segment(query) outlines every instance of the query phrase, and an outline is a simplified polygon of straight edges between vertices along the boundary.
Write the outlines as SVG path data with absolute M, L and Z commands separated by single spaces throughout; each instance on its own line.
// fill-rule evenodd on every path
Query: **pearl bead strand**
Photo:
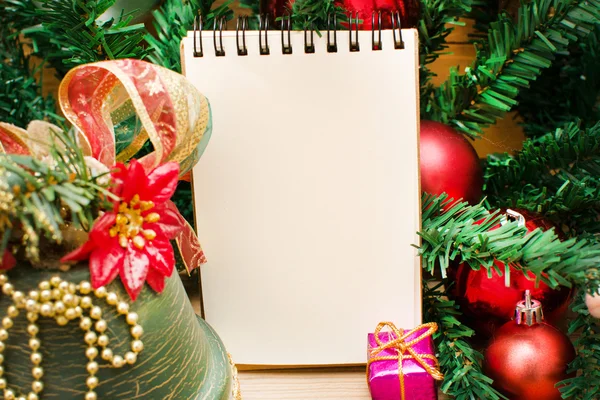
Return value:
M 84 340 L 88 346 L 85 353 L 88 360 L 86 368 L 89 375 L 85 382 L 89 390 L 85 395 L 84 400 L 97 400 L 95 389 L 99 383 L 96 375 L 100 367 L 95 360 L 98 355 L 104 360 L 109 362 L 115 369 L 136 363 L 138 355 L 143 349 L 143 343 L 140 339 L 143 334 L 143 328 L 138 323 L 138 315 L 134 312 L 129 311 L 129 304 L 119 300 L 117 293 L 107 291 L 106 287 L 100 287 L 94 290 L 89 282 L 83 281 L 78 285 L 63 280 L 56 275 L 49 280 L 40 282 L 37 290 L 31 290 L 27 295 L 17 290 L 9 283 L 6 275 L 0 273 L 0 282 L 2 293 L 12 298 L 13 304 L 8 307 L 6 316 L 1 320 L 0 337 L 0 390 L 4 390 L 4 399 L 9 400 L 39 400 L 44 387 L 41 380 L 44 375 L 40 350 L 42 341 L 38 338 L 39 328 L 36 323 L 39 316 L 53 318 L 59 326 L 65 326 L 71 321 L 79 318 L 79 326 L 85 332 Z M 14 325 L 13 319 L 19 316 L 21 309 L 26 310 L 28 323 L 27 332 L 30 336 L 29 346 L 32 351 L 30 358 L 33 365 L 32 370 L 33 381 L 28 395 L 17 396 L 14 390 L 10 389 L 4 374 L 3 362 L 9 331 Z M 92 296 L 105 300 L 108 305 L 116 308 L 118 314 L 124 315 L 132 337 L 131 350 L 123 355 L 115 355 L 109 347 L 109 339 L 106 333 L 109 324 L 102 317 L 103 313 L 101 308 L 93 303 Z

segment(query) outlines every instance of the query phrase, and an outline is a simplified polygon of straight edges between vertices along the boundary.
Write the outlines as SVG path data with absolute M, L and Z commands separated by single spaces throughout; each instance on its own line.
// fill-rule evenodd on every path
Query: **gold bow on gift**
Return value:
M 431 354 L 419 354 L 412 348 L 415 344 L 435 333 L 438 327 L 436 323 L 427 323 L 419 326 L 407 332 L 398 328 L 391 322 L 380 322 L 374 332 L 374 337 L 378 347 L 370 349 L 369 358 L 367 365 L 367 380 L 370 366 L 374 362 L 381 361 L 398 360 L 398 373 L 400 385 L 401 399 L 406 400 L 403 366 L 403 360 L 413 359 L 424 368 L 424 370 L 436 380 L 442 380 L 444 376 L 439 370 L 439 364 L 437 358 Z M 379 336 L 380 332 L 387 326 L 395 338 L 389 342 L 383 343 Z M 376 356 L 386 349 L 396 349 L 397 355 L 381 356 Z M 428 329 L 415 339 L 407 342 L 407 338 L 424 328 Z M 433 360 L 435 367 L 430 365 L 425 361 L 426 359 Z

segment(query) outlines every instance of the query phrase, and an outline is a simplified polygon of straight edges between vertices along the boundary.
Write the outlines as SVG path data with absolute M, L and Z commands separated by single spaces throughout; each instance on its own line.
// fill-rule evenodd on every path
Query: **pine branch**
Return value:
M 36 17 L 41 22 L 41 26 L 32 26 L 21 31 L 32 40 L 35 53 L 47 61 L 62 75 L 72 68 L 82 64 L 105 60 L 127 58 L 144 58 L 146 53 L 141 44 L 144 38 L 145 28 L 143 24 L 130 25 L 133 15 L 121 13 L 120 18 L 102 21 L 98 18 L 114 4 L 115 0 L 43 0 L 41 5 L 36 11 Z M 24 0 L 22 4 L 29 3 Z
M 542 135 L 576 119 L 581 119 L 583 125 L 589 127 L 600 120 L 600 108 L 598 104 L 598 94 L 600 90 L 600 70 L 598 66 L 600 62 L 600 27 L 596 28 L 587 38 L 570 46 L 568 55 L 558 55 L 557 59 L 549 69 L 543 72 L 539 79 L 532 84 L 530 89 L 519 95 L 519 106 L 517 110 L 524 121 L 523 125 L 526 135 L 530 137 L 536 137 Z
M 36 80 L 36 74 L 41 73 L 42 64 L 36 67 L 30 57 L 26 55 L 27 45 L 19 40 L 19 32 L 25 24 L 35 23 L 31 8 L 24 7 L 22 14 L 17 18 L 13 15 L 14 10 L 13 1 L 7 1 L 0 13 L 0 57 L 3 61 L 0 65 L 0 121 L 11 123 L 21 127 L 26 127 L 31 120 L 46 120 L 57 122 L 63 120 L 55 112 L 55 104 L 53 98 L 42 96 L 41 83 Z
M 551 66 L 556 54 L 566 54 L 569 43 L 587 36 L 600 21 L 600 3 L 596 0 L 533 0 L 519 8 L 519 23 L 515 24 L 507 14 L 501 14 L 498 20 L 491 25 L 487 41 L 483 41 L 476 46 L 477 57 L 474 63 L 466 69 L 464 75 L 458 76 L 456 71 L 452 71 L 449 80 L 431 94 L 427 101 L 426 111 L 429 118 L 456 126 L 459 130 L 474 137 L 481 135 L 484 128 L 494 123 L 517 104 L 516 98 L 521 90 L 526 87 L 541 74 L 542 70 Z
M 39 245 L 42 237 L 59 244 L 62 240 L 61 226 L 67 221 L 77 227 L 89 229 L 97 216 L 99 209 L 109 207 L 105 202 L 112 196 L 106 188 L 107 184 L 99 182 L 100 176 L 92 176 L 74 136 L 63 132 L 54 132 L 50 153 L 51 165 L 29 156 L 0 154 L 0 255 L 11 242 L 13 235 L 19 237 L 27 258 L 36 262 L 39 258 Z M 70 211 L 70 215 L 66 214 L 65 209 Z
M 577 357 L 569 366 L 569 373 L 575 373 L 579 372 L 578 376 L 564 380 L 559 384 L 567 386 L 561 388 L 561 392 L 564 399 L 569 399 L 594 400 L 600 398 L 600 353 L 597 348 L 600 342 L 600 322 L 595 318 L 590 315 L 585 304 L 585 296 L 586 290 L 580 290 L 577 294 L 571 306 L 571 310 L 578 316 L 570 322 L 568 335 L 577 337 L 574 343 L 577 353 Z
M 562 242 L 553 230 L 543 232 L 539 229 L 529 233 L 515 222 L 507 222 L 495 229 L 489 230 L 499 224 L 500 216 L 496 213 L 489 213 L 482 205 L 470 206 L 465 203 L 458 203 L 448 208 L 449 202 L 444 195 L 438 198 L 425 197 L 423 204 L 423 227 L 421 232 L 422 242 L 419 252 L 423 256 L 424 267 L 431 275 L 438 267 L 444 279 L 451 260 L 462 260 L 474 269 L 487 268 L 496 268 L 493 260 L 499 260 L 507 265 L 504 271 L 496 271 L 506 276 L 507 282 L 510 277 L 509 265 L 518 271 L 534 273 L 537 281 L 541 281 L 552 287 L 562 286 L 585 285 L 596 290 L 600 284 L 600 274 L 594 266 L 600 264 L 600 243 L 584 239 L 570 239 Z
M 470 37 L 477 38 L 485 40 L 491 24 L 496 21 L 502 5 L 502 3 L 507 3 L 511 0 L 473 0 L 472 10 L 467 17 L 473 21 L 474 32 L 469 34 Z
M 259 29 L 259 17 L 261 13 L 260 8 L 260 0 L 239 0 L 239 4 L 240 8 L 248 10 L 249 15 L 248 24 L 248 29 L 255 30 Z
M 256 16 L 260 15 L 260 0 L 240 0 L 239 3 L 241 8 L 247 9 L 251 11 L 251 16 Z
M 40 23 L 38 9 L 38 7 L 33 0 L 3 0 L 3 6 L 0 12 L 0 19 L 3 28 L 9 26 L 13 33 L 12 37 L 17 37 L 22 29 L 36 25 Z
M 202 15 L 204 29 L 212 29 L 214 21 L 224 17 L 228 20 L 233 18 L 233 11 L 229 8 L 233 0 L 227 1 L 212 11 L 213 0 L 191 0 L 187 1 L 175 0 L 167 0 L 160 8 L 152 13 L 154 20 L 153 24 L 157 33 L 156 37 L 146 33 L 145 38 L 150 51 L 148 57 L 149 61 L 181 73 L 180 42 L 193 27 L 194 18 L 198 15 Z
M 447 48 L 446 39 L 449 34 L 454 30 L 454 26 L 464 26 L 464 22 L 458 20 L 470 12 L 473 0 L 462 1 L 460 0 L 421 0 L 421 17 L 418 25 L 420 48 L 419 47 L 420 59 L 420 82 L 421 118 L 428 119 L 431 111 L 429 105 L 431 97 L 435 89 L 430 80 L 437 75 L 427 67 L 428 65 L 436 61 L 440 55 L 444 54 Z
M 459 400 L 484 399 L 494 399 L 506 398 L 491 387 L 492 380 L 483 374 L 481 364 L 483 358 L 482 354 L 472 348 L 467 339 L 475 335 L 473 330 L 467 327 L 459 321 L 460 313 L 459 307 L 451 300 L 447 300 L 447 295 L 442 282 L 434 286 L 431 282 L 423 281 L 423 306 L 424 320 L 430 322 L 437 322 L 439 329 L 434 335 L 434 340 L 436 344 L 437 356 L 441 369 L 444 374 L 444 380 L 441 385 L 441 390 L 446 394 L 454 397 Z
M 294 30 L 313 29 L 318 31 L 327 29 L 328 15 L 335 15 L 338 25 L 349 20 L 345 9 L 340 6 L 338 1 L 334 0 L 296 0 L 293 5 L 291 11 L 291 17 Z
M 586 233 L 598 233 L 598 215 L 600 211 L 600 183 L 597 178 L 600 174 L 600 122 L 588 129 L 582 129 L 576 121 L 536 139 L 529 139 L 524 142 L 523 150 L 512 156 L 507 154 L 489 156 L 485 173 L 485 190 L 490 204 L 497 207 L 513 207 L 533 211 L 544 215 L 570 228 L 572 236 Z

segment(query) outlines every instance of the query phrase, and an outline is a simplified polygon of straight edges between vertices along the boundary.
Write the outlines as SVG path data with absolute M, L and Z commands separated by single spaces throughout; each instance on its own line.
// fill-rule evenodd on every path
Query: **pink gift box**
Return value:
M 437 399 L 437 391 L 434 377 L 415 359 L 406 359 L 402 361 L 402 370 L 404 378 L 404 399 L 402 398 L 398 364 L 398 359 L 394 360 L 384 360 L 372 361 L 368 367 L 368 382 L 371 395 L 373 400 L 428 400 Z M 389 356 L 398 357 L 399 350 L 394 347 L 375 352 L 373 350 L 380 346 L 375 339 L 375 334 L 371 333 L 368 336 L 368 356 L 370 360 L 378 357 Z M 411 346 L 417 355 L 429 354 L 434 357 L 434 348 L 431 334 Z M 398 337 L 394 332 L 379 332 L 380 343 L 386 344 Z M 403 341 L 407 343 L 419 337 L 430 328 L 426 326 L 416 330 Z M 430 366 L 437 369 L 436 362 L 429 358 L 423 357 L 424 362 Z M 409 351 L 405 351 L 404 355 L 410 355 Z

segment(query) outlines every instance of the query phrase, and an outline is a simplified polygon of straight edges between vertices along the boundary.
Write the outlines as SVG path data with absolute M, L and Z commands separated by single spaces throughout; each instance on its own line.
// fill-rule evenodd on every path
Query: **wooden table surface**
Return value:
M 241 391 L 243 400 L 371 400 L 367 386 L 364 368 L 325 368 L 323 369 L 276 371 L 240 371 L 239 376 Z M 448 398 L 440 393 L 439 399 L 443 400 Z

